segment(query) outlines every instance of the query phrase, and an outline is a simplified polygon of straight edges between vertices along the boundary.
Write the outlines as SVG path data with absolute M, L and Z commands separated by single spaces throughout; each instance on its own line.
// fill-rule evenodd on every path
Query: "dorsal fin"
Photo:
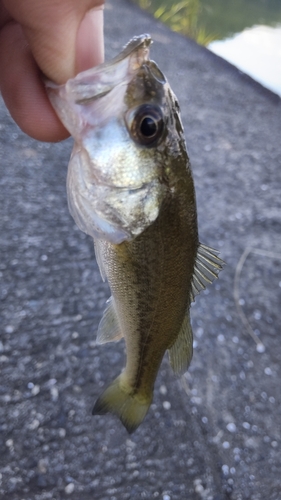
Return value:
M 218 255 L 219 252 L 209 247 L 202 244 L 199 244 L 195 263 L 192 283 L 191 296 L 191 301 L 194 301 L 196 296 L 200 291 L 205 289 L 207 285 L 213 282 L 217 277 L 225 262 L 219 258 Z

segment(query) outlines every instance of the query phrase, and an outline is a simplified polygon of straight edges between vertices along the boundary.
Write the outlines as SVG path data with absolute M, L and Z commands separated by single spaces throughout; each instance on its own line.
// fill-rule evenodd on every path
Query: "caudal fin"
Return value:
M 122 383 L 122 374 L 113 381 L 113 382 L 101 395 L 97 400 L 94 406 L 92 413 L 94 415 L 101 415 L 109 412 L 118 416 L 122 423 L 129 433 L 133 433 L 142 422 L 150 406 L 152 398 L 147 399 L 139 397 L 138 394 L 130 394 L 130 389 L 126 387 L 126 385 Z

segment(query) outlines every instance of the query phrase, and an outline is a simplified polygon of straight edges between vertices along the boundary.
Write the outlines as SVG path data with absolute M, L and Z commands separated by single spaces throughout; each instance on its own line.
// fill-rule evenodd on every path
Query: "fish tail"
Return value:
M 101 415 L 109 412 L 118 416 L 118 417 L 126 429 L 130 434 L 134 432 L 143 420 L 150 406 L 152 399 L 152 393 L 150 398 L 145 398 L 133 392 L 129 385 L 124 383 L 124 372 L 114 380 L 112 384 L 109 385 L 97 400 L 94 406 L 92 413 L 94 415 Z

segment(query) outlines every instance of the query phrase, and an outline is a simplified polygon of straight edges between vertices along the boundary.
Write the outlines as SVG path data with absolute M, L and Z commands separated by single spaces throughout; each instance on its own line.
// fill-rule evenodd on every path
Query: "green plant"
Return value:
M 166 4 L 162 4 L 157 8 L 155 0 L 134 0 L 140 7 L 152 13 L 155 18 L 168 25 L 172 30 L 195 39 L 200 45 L 207 45 L 218 37 L 215 34 L 207 33 L 204 27 L 199 25 L 198 19 L 201 9 L 200 0 L 182 0 L 179 2 L 173 3 L 170 7 Z

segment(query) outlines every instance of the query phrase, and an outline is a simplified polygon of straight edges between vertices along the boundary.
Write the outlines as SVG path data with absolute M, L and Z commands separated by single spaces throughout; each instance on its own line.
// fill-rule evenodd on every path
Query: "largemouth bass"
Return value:
M 60 87 L 47 82 L 48 94 L 58 115 L 75 140 L 74 147 L 68 169 L 67 186 L 69 209 L 79 228 L 94 238 L 96 256 L 103 279 L 107 279 L 112 293 L 99 326 L 97 340 L 100 344 L 125 338 L 127 358 L 125 369 L 103 393 L 94 404 L 93 414 L 115 413 L 129 432 L 133 432 L 142 422 L 152 401 L 154 384 L 165 350 L 169 351 L 170 364 L 177 374 L 187 370 L 192 357 L 192 332 L 189 315 L 189 308 L 196 295 L 217 277 L 222 265 L 216 251 L 199 243 L 194 185 L 181 122 L 178 102 L 161 70 L 149 57 L 150 35 L 142 35 L 131 40 L 121 53 L 111 61 L 81 73 Z

